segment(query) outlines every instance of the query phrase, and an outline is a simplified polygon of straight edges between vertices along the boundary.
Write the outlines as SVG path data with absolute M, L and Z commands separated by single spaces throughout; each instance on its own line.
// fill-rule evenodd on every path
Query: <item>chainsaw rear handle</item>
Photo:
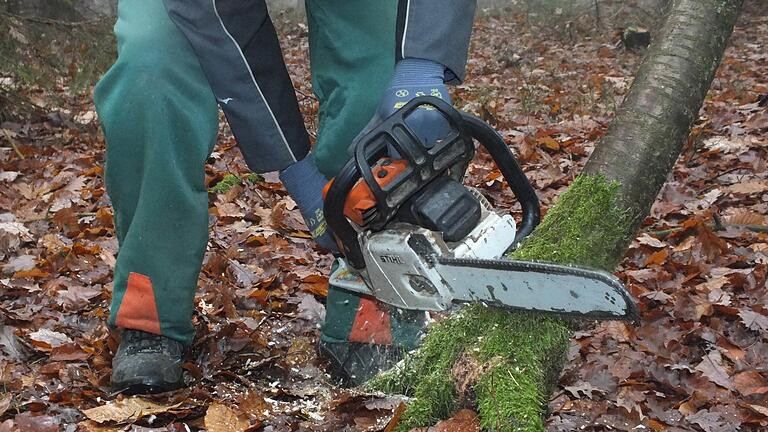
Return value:
M 462 112 L 463 125 L 472 137 L 485 147 L 496 163 L 499 169 L 522 208 L 522 219 L 517 231 L 514 241 L 510 248 L 514 248 L 522 239 L 528 236 L 541 221 L 540 204 L 534 189 L 501 136 L 490 126 L 479 118 L 471 114 Z
M 352 268 L 361 269 L 366 266 L 358 240 L 358 234 L 344 214 L 344 206 L 351 190 L 362 177 L 376 199 L 376 214 L 366 227 L 375 231 L 383 229 L 409 197 L 435 178 L 445 173 L 461 181 L 468 164 L 474 155 L 474 146 L 471 138 L 476 139 L 490 154 L 522 207 L 523 216 L 512 247 L 531 232 L 540 221 L 539 201 L 533 188 L 501 136 L 491 127 L 477 117 L 457 110 L 441 99 L 429 95 L 415 98 L 360 139 L 355 146 L 355 156 L 348 161 L 333 181 L 326 196 L 324 207 L 326 220 L 331 230 L 340 240 L 342 250 Z M 445 117 L 450 129 L 449 134 L 430 148 L 426 148 L 406 123 L 407 116 L 425 104 L 438 111 Z M 373 176 L 372 167 L 379 159 L 387 157 L 392 147 L 408 162 L 408 168 L 385 186 L 381 188 Z

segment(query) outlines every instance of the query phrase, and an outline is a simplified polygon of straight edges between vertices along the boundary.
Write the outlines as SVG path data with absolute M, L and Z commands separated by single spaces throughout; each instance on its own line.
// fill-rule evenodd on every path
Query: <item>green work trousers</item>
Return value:
M 95 88 L 95 102 L 107 142 L 105 183 L 114 208 L 116 233 L 120 247 L 115 269 L 110 321 L 112 327 L 136 329 L 161 334 L 189 345 L 195 335 L 191 320 L 198 277 L 207 242 L 208 224 L 208 196 L 204 181 L 204 164 L 214 147 L 219 117 L 215 96 L 188 39 L 170 19 L 161 0 L 119 0 L 116 31 L 119 58 Z M 372 116 L 394 66 L 396 0 L 307 0 L 313 87 L 320 103 L 318 140 L 313 151 L 320 170 L 330 178 L 346 163 L 348 146 Z M 383 314 L 374 302 L 331 288 L 323 334 L 328 340 L 344 340 L 351 334 L 355 339 L 389 343 L 402 337 L 411 346 L 418 326 L 400 324 L 408 313 Z

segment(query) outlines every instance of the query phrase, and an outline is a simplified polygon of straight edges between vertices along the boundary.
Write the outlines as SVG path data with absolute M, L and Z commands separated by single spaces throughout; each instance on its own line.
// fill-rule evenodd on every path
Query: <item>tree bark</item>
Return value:
M 548 213 L 544 221 L 513 255 L 518 258 L 584 265 L 611 270 L 618 264 L 654 201 L 679 155 L 706 96 L 744 0 L 674 0 L 662 29 L 656 34 L 629 92 L 606 135 L 596 148 L 584 170 Z M 422 346 L 401 367 L 380 376 L 369 385 L 373 388 L 415 396 L 399 427 L 400 431 L 431 424 L 465 405 L 477 406 L 484 429 L 496 431 L 544 431 L 543 417 L 548 399 L 560 373 L 571 332 L 568 322 L 556 318 L 524 313 L 508 313 L 474 304 L 432 328 Z

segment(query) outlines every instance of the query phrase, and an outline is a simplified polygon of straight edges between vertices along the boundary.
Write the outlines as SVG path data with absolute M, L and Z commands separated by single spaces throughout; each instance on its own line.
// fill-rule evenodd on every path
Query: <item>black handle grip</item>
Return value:
M 523 209 L 523 217 L 512 247 L 531 232 L 540 221 L 539 201 L 530 183 L 501 137 L 494 129 L 475 116 L 458 111 L 439 98 L 425 96 L 415 98 L 359 140 L 355 146 L 355 157 L 348 161 L 334 180 L 327 194 L 324 206 L 326 220 L 331 230 L 339 239 L 348 262 L 353 268 L 361 269 L 365 267 L 364 258 L 358 242 L 358 233 L 343 213 L 347 197 L 354 186 L 361 178 L 365 180 L 377 201 L 376 217 L 369 223 L 369 229 L 380 230 L 391 219 L 405 200 L 436 177 L 447 171 L 460 178 L 474 153 L 471 137 L 475 139 L 488 150 Z M 452 130 L 446 137 L 430 149 L 426 149 L 405 122 L 406 117 L 420 106 L 427 104 L 444 114 Z M 372 167 L 378 159 L 387 156 L 388 146 L 394 147 L 408 162 L 408 169 L 385 187 L 379 187 L 373 176 Z

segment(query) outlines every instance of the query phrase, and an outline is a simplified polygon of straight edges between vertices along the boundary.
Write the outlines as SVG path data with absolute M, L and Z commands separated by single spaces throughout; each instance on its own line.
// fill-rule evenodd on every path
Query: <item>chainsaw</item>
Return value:
M 370 296 L 399 308 L 432 311 L 448 311 L 455 303 L 483 302 L 497 307 L 559 314 L 590 319 L 636 320 L 638 313 L 636 305 L 620 281 L 611 274 L 592 269 L 542 262 L 503 259 L 540 223 L 540 208 L 536 193 L 501 136 L 481 119 L 457 110 L 439 98 L 423 95 L 412 100 L 356 141 L 353 156 L 325 189 L 324 213 L 329 227 L 336 237 L 343 254 L 328 282 L 342 289 Z M 522 208 L 522 219 L 519 226 L 511 215 L 498 213 L 479 191 L 463 184 L 463 178 L 476 150 L 474 140 L 484 147 L 494 161 Z M 408 125 L 408 117 L 418 109 L 435 110 L 445 118 L 448 132 L 428 148 Z

